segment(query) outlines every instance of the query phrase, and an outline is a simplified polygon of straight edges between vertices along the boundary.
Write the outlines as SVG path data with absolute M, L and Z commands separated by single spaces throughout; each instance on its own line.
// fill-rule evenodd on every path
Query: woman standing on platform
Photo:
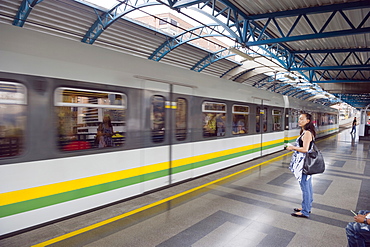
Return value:
M 350 133 L 353 134 L 351 133 L 356 133 L 356 129 L 357 121 L 355 116 L 352 124 L 352 129 Z
M 316 136 L 315 127 L 312 122 L 312 118 L 311 114 L 304 113 L 299 116 L 298 124 L 301 129 L 300 135 L 297 139 L 295 145 L 288 145 L 286 149 L 290 151 L 294 151 L 289 168 L 294 174 L 300 185 L 302 192 L 302 196 L 303 198 L 301 208 L 294 208 L 295 213 L 290 214 L 295 217 L 299 217 L 308 218 L 311 211 L 312 204 L 313 200 L 312 179 L 312 175 L 307 175 L 302 173 L 303 168 L 303 164 L 306 154 L 310 149 L 312 145 L 312 142 Z

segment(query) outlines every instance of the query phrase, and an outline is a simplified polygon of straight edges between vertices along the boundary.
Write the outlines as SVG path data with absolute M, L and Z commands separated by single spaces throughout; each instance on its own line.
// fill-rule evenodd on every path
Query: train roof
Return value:
M 272 92 L 247 85 L 187 70 L 179 67 L 161 63 L 126 54 L 116 52 L 112 50 L 41 33 L 8 25 L 0 24 L 0 35 L 2 39 L 0 45 L 0 53 L 3 60 L 8 62 L 0 64 L 0 71 L 7 72 L 64 79 L 108 84 L 113 85 L 123 85 L 136 88 L 141 88 L 143 79 L 191 87 L 194 95 L 213 98 L 246 102 L 284 107 L 288 97 L 289 107 L 304 109 L 327 110 L 332 108 Z

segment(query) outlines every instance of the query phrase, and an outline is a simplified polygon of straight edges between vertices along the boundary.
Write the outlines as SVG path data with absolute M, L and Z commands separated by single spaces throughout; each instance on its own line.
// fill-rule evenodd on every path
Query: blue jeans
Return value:
M 312 175 L 311 178 L 307 180 L 307 176 L 309 175 L 303 174 L 302 173 L 302 178 L 300 184 L 300 188 L 301 186 L 303 200 L 302 201 L 302 208 L 301 213 L 306 216 L 309 217 L 309 213 L 311 210 L 313 199 L 312 180 Z
M 365 240 L 369 241 L 370 239 L 370 225 L 364 224 L 365 223 L 349 222 L 346 227 L 346 231 L 348 242 L 349 247 L 365 247 L 366 245 Z M 361 210 L 357 213 L 363 215 L 364 215 L 370 212 L 370 211 Z
M 352 128 L 351 133 L 356 133 L 356 125 L 353 125 Z

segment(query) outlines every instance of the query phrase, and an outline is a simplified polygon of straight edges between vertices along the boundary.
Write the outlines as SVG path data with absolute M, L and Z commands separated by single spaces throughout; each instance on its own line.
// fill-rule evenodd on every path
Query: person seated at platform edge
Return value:
M 346 231 L 348 242 L 349 247 L 364 247 L 366 246 L 366 242 L 370 242 L 370 211 L 361 210 L 357 213 L 359 214 L 353 217 L 355 222 L 351 222 L 347 224 L 346 229 Z

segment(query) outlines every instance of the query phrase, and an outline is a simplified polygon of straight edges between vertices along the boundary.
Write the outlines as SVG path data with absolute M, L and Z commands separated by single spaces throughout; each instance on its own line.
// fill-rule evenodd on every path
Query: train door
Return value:
M 142 107 L 143 111 L 141 117 L 142 121 L 141 125 L 142 133 L 141 132 L 143 149 L 140 152 L 140 159 L 142 170 L 140 179 L 143 185 L 142 191 L 144 192 L 170 184 L 170 136 L 170 85 L 166 83 L 148 80 L 143 80 L 143 86 L 144 90 L 143 95 L 143 103 Z
M 257 133 L 255 141 L 257 143 L 259 143 L 259 154 L 261 157 L 264 153 L 263 152 L 264 148 L 264 144 L 267 140 L 266 136 L 268 125 L 267 123 L 268 119 L 268 109 L 267 107 L 263 105 L 264 99 L 255 99 L 255 100 L 260 103 L 256 106 L 256 133 Z
M 172 85 L 171 92 L 172 92 L 171 97 L 171 145 L 170 152 L 171 150 L 170 163 L 170 184 L 194 177 L 192 166 L 189 158 L 193 157 L 193 146 L 191 140 L 191 130 L 192 126 L 190 121 L 191 117 L 191 110 L 193 90 L 191 87 L 179 85 Z

